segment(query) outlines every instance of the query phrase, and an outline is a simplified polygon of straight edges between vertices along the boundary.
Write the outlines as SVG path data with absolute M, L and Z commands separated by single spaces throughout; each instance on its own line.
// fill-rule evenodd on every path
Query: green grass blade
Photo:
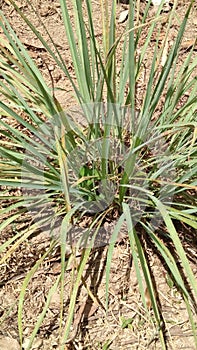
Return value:
M 165 207 L 159 200 L 152 196 L 150 196 L 150 197 L 157 207 L 160 212 L 163 219 L 168 229 L 169 234 L 173 242 L 176 249 L 177 253 L 179 256 L 184 269 L 188 279 L 194 291 L 196 296 L 197 296 L 197 286 L 195 277 L 191 268 L 185 252 L 180 240 L 180 239 L 175 228 L 168 212 Z

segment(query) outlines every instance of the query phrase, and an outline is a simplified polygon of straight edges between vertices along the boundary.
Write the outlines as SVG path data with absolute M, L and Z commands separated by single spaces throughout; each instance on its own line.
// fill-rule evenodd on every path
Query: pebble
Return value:
M 0 337 L 0 349 L 3 350 L 20 350 L 20 346 L 17 340 L 9 337 Z
M 34 340 L 33 345 L 32 343 L 31 349 L 34 350 L 41 349 L 41 348 L 43 344 L 43 340 L 40 338 L 36 338 L 38 339 Z M 23 346 L 24 350 L 28 349 L 30 338 L 25 338 L 23 342 Z
M 121 12 L 118 20 L 118 23 L 123 23 L 127 20 L 128 16 L 129 10 L 125 10 Z

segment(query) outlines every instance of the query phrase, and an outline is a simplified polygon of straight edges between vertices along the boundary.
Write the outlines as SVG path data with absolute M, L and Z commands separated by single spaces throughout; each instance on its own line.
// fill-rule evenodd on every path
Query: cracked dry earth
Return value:
M 94 250 L 84 272 L 84 281 L 94 296 L 94 301 L 88 296 L 86 288 L 81 284 L 77 299 L 74 319 L 70 336 L 70 342 L 65 346 L 65 350 L 80 349 L 109 349 L 113 350 L 126 349 L 140 350 L 153 349 L 160 350 L 161 346 L 158 339 L 158 333 L 151 308 L 148 315 L 144 309 L 139 293 L 138 287 L 126 234 L 123 232 L 114 249 L 111 269 L 109 293 L 109 308 L 107 314 L 104 309 L 105 301 L 105 271 L 107 246 Z M 0 300 L 0 350 L 20 350 L 18 335 L 17 314 L 17 302 L 25 275 L 50 245 L 50 235 L 46 232 L 38 232 L 37 236 L 32 237 L 20 245 L 6 264 L 1 267 Z M 157 290 L 157 297 L 164 317 L 166 342 L 169 350 L 195 350 L 195 345 L 185 305 L 181 296 L 172 283 L 159 256 L 157 256 L 150 242 L 144 240 L 146 247 L 146 253 Z M 36 322 L 38 315 L 42 312 L 49 290 L 58 278 L 61 269 L 60 262 L 60 250 L 57 244 L 51 255 L 47 257 L 31 279 L 26 290 L 23 314 L 23 329 L 24 333 L 23 350 L 27 348 L 28 342 Z M 69 107 L 75 102 L 73 92 L 70 85 L 51 59 L 48 54 L 31 32 L 22 22 L 11 6 L 8 1 L 0 1 L 1 9 L 8 17 L 19 37 L 35 60 L 46 80 L 50 83 L 45 61 L 52 73 L 55 84 L 64 90 L 57 90 L 57 97 L 64 107 Z M 41 19 L 51 34 L 67 64 L 70 73 L 74 75 L 72 62 L 67 46 L 62 23 L 59 2 L 50 0 L 36 0 L 32 1 Z M 32 348 L 47 350 L 59 349 L 60 291 L 56 290 L 53 295 L 44 320 L 40 327 Z M 178 229 L 183 240 L 185 248 L 195 275 L 197 275 L 197 242 L 195 233 L 183 226 Z M 197 10 L 196 5 L 191 15 L 183 43 L 182 52 L 178 65 L 182 65 L 182 60 L 187 53 L 197 33 Z M 67 318 L 70 290 L 72 283 L 71 266 L 65 272 L 65 280 L 63 314 L 63 328 Z M 31 218 L 27 214 L 15 226 L 11 226 L 2 234 L 0 241 L 4 242 L 23 228 L 28 226 Z M 37 15 L 33 13 L 25 1 L 18 0 L 17 4 L 44 35 L 43 28 Z M 101 36 L 101 29 L 99 8 L 100 1 L 92 1 L 97 27 L 97 33 L 98 41 Z M 177 12 L 177 21 L 182 17 L 189 2 L 180 0 Z M 118 5 L 117 23 L 120 33 L 125 27 L 126 23 L 119 23 L 120 13 L 127 8 L 123 5 Z M 173 40 L 177 32 L 177 23 L 174 22 L 169 43 Z M 138 104 L 145 85 L 143 80 L 138 88 Z M 147 33 L 143 34 L 141 40 L 145 39 Z M 144 4 L 142 1 L 142 12 Z

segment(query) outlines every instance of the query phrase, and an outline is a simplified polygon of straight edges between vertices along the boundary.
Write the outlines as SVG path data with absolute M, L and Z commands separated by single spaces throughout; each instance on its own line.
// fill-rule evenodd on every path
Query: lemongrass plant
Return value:
M 161 311 L 158 306 L 150 271 L 139 233 L 143 229 L 163 259 L 177 287 L 184 298 L 196 342 L 195 328 L 191 295 L 184 281 L 185 276 L 192 291 L 197 296 L 196 281 L 173 220 L 197 229 L 195 197 L 192 193 L 196 191 L 196 130 L 197 82 L 192 72 L 197 68 L 197 61 L 192 48 L 184 60 L 181 69 L 177 72 L 177 64 L 188 17 L 195 1 L 191 2 L 179 27 L 178 33 L 163 62 L 164 53 L 171 25 L 176 12 L 177 0 L 170 12 L 163 45 L 159 45 L 159 30 L 154 46 L 145 80 L 146 88 L 137 106 L 138 82 L 142 78 L 152 35 L 163 17 L 161 3 L 154 18 L 148 18 L 151 0 L 147 4 L 142 18 L 139 22 L 140 1 L 130 1 L 127 27 L 122 35 L 117 36 L 116 21 L 116 1 L 111 2 L 110 11 L 106 0 L 100 2 L 103 27 L 103 42 L 97 42 L 91 1 L 72 0 L 74 23 L 70 19 L 67 0 L 60 0 L 62 17 L 74 68 L 74 79 L 49 33 L 47 42 L 14 1 L 9 1 L 71 83 L 78 105 L 64 110 L 55 95 L 56 87 L 48 86 L 37 66 L 2 12 L 0 25 L 5 37 L 0 47 L 0 90 L 1 96 L 0 183 L 2 187 L 1 201 L 7 200 L 6 206 L 1 207 L 0 212 L 6 219 L 0 223 L 1 232 L 27 212 L 33 217 L 27 229 L 10 238 L 0 248 L 2 254 L 1 263 L 5 262 L 19 245 L 39 230 L 49 230 L 53 244 L 29 272 L 24 281 L 19 299 L 18 317 L 19 339 L 23 343 L 23 306 L 26 288 L 32 276 L 56 243 L 58 238 L 61 248 L 61 273 L 48 295 L 46 303 L 32 333 L 27 350 L 31 348 L 33 341 L 45 316 L 53 293 L 60 285 L 62 297 L 64 288 L 65 257 L 68 245 L 72 246 L 67 264 L 74 258 L 76 249 L 81 249 L 82 253 L 75 280 L 73 284 L 66 324 L 62 326 L 63 310 L 60 318 L 61 350 L 69 337 L 79 285 L 83 279 L 83 272 L 92 248 L 96 246 L 109 245 L 106 268 L 106 311 L 108 307 L 110 265 L 116 240 L 122 225 L 126 223 L 129 241 L 144 307 L 148 311 L 142 280 L 145 280 L 149 293 L 162 348 L 166 349 Z M 159 225 L 165 226 L 168 240 L 174 245 L 174 257 L 157 233 Z M 75 229 L 85 215 L 92 217 L 90 227 L 77 235 Z M 109 237 L 103 236 L 102 227 L 106 219 L 114 222 Z M 183 268 L 182 274 L 178 269 L 175 256 L 177 256 Z M 141 40 L 143 30 L 147 30 L 147 37 L 143 44 Z M 187 95 L 187 100 L 179 106 L 181 99 Z M 20 190 L 10 196 L 10 189 Z M 118 218 L 113 219 L 113 212 L 118 213 Z M 122 57 L 117 61 L 117 54 Z

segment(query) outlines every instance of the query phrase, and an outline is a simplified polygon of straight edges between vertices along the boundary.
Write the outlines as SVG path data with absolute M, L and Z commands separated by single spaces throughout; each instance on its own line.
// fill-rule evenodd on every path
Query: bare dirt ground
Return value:
M 110 281 L 109 309 L 107 315 L 102 306 L 105 302 L 105 268 L 107 247 L 94 251 L 84 274 L 84 279 L 98 302 L 93 303 L 82 284 L 78 294 L 75 316 L 69 344 L 65 346 L 65 350 L 78 349 L 107 349 L 116 350 L 120 349 L 157 350 L 161 349 L 158 338 L 158 333 L 151 309 L 147 318 L 139 293 L 127 239 L 124 235 L 116 245 L 113 256 Z M 0 350 L 18 350 L 17 301 L 24 276 L 50 245 L 50 236 L 43 232 L 28 240 L 19 247 L 5 266 L 1 266 L 0 301 Z M 149 241 L 145 241 L 147 255 L 158 293 L 157 297 L 164 317 L 166 342 L 169 350 L 194 350 L 195 346 L 187 312 L 182 298 L 176 289 L 171 283 L 162 262 L 155 252 Z M 63 89 L 56 91 L 56 97 L 66 109 L 76 103 L 72 89 L 69 83 L 56 66 L 40 43 L 23 23 L 8 1 L 0 1 L 1 9 L 8 17 L 19 37 L 31 55 L 35 60 L 47 82 L 51 84 L 46 62 L 50 69 L 55 85 Z M 60 254 L 58 246 L 51 256 L 47 258 L 32 278 L 27 288 L 23 313 L 23 320 L 24 338 L 23 349 L 25 350 L 38 316 L 41 312 L 50 288 L 55 282 L 60 271 Z M 62 22 L 59 2 L 51 0 L 34 0 L 32 3 L 38 14 L 33 13 L 29 5 L 21 0 L 16 2 L 20 8 L 33 22 L 36 27 L 47 38 L 41 22 L 42 21 L 53 38 L 64 59 L 71 74 L 74 74 L 72 62 L 65 36 Z M 59 349 L 59 329 L 60 295 L 57 290 L 53 296 L 44 321 L 40 327 L 39 332 L 32 348 L 46 350 Z M 179 230 L 194 272 L 197 276 L 197 258 L 196 249 L 197 243 L 195 233 L 182 226 Z M 182 54 L 177 67 L 181 66 L 182 61 L 187 54 L 197 34 L 197 7 L 196 4 L 190 17 L 182 47 Z M 172 27 L 169 42 L 172 42 L 177 32 L 178 21 L 183 18 L 189 1 L 179 1 L 177 13 L 177 20 Z M 63 326 L 67 317 L 71 280 L 71 275 L 68 269 L 65 279 Z M 23 226 L 28 225 L 29 219 L 27 215 L 16 227 L 11 226 L 1 237 L 1 243 L 19 231 Z M 98 38 L 102 35 L 99 6 L 99 0 L 92 1 Z M 126 23 L 118 23 L 119 14 L 124 8 L 120 4 L 118 8 L 117 21 L 118 30 L 121 34 L 125 27 Z M 144 88 L 143 79 L 139 87 L 139 100 Z M 154 15 L 153 8 L 150 16 Z M 142 13 L 144 6 L 142 1 Z

